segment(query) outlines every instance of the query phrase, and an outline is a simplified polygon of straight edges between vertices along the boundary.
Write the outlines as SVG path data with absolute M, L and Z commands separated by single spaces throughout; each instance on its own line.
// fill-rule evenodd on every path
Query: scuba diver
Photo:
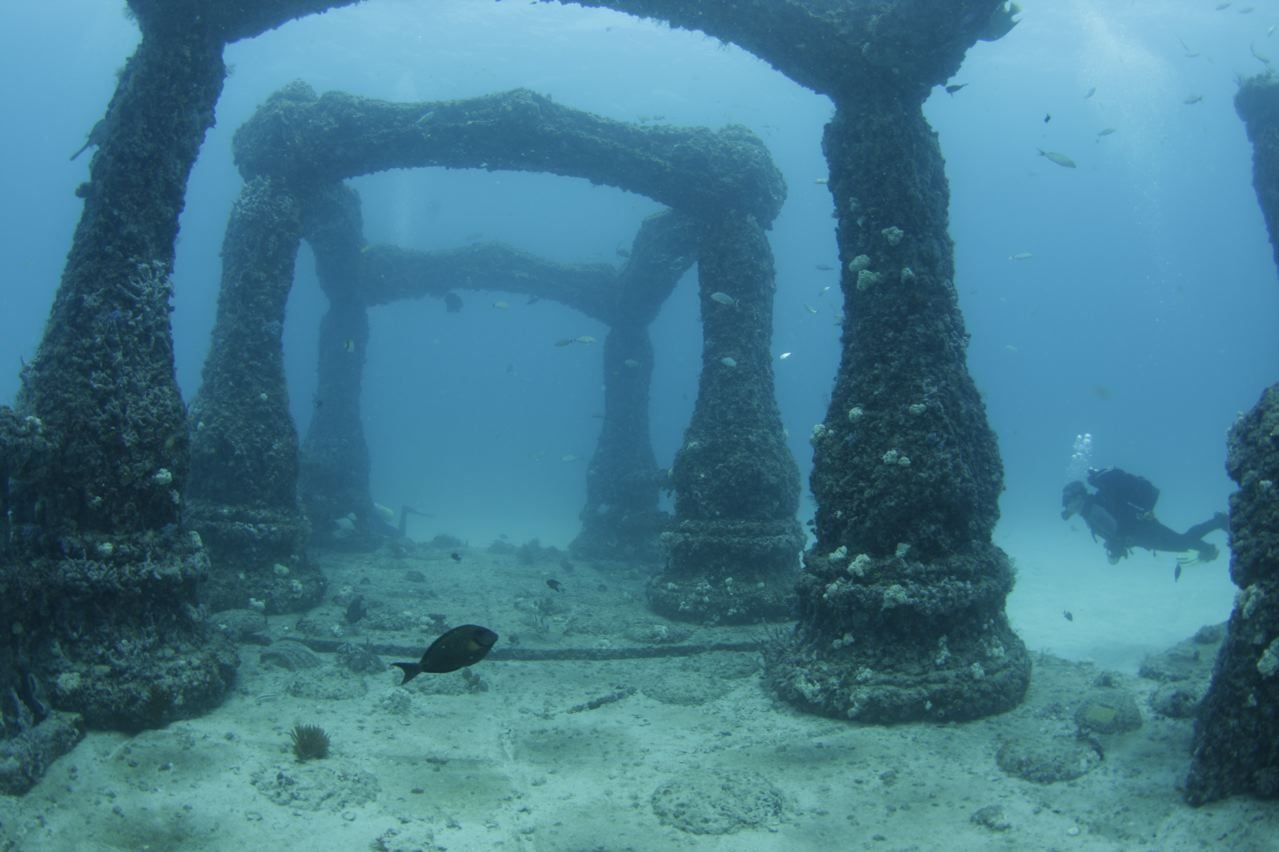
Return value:
M 1094 539 L 1102 538 L 1111 564 L 1115 564 L 1135 548 L 1179 553 L 1174 578 L 1179 578 L 1183 565 L 1213 561 L 1219 552 L 1216 546 L 1201 539 L 1212 530 L 1226 530 L 1228 518 L 1224 513 L 1217 513 L 1209 520 L 1195 525 L 1180 534 L 1156 520 L 1153 511 L 1160 492 L 1149 480 L 1117 468 L 1097 469 L 1088 470 L 1087 481 L 1096 491 L 1090 492 L 1082 481 L 1072 481 L 1063 486 L 1061 515 L 1065 521 L 1077 513 L 1084 519 Z

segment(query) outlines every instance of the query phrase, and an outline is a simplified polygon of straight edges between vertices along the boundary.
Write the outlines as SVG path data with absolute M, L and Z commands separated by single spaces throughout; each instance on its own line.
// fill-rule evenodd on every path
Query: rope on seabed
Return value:
M 536 648 L 508 647 L 495 649 L 487 655 L 486 661 L 597 661 L 683 657 L 715 652 L 751 652 L 763 650 L 763 641 L 703 643 L 645 647 L 615 648 Z M 360 646 L 378 655 L 416 657 L 422 653 L 422 647 L 375 643 Z M 355 644 L 347 640 L 320 638 L 289 637 L 290 641 L 297 641 L 318 652 L 335 653 L 341 646 Z

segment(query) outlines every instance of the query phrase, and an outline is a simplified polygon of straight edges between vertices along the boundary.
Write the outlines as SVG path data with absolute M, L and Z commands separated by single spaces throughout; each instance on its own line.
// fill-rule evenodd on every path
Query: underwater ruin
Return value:
M 22 370 L 20 395 L 0 416 L 0 793 L 23 794 L 89 730 L 139 732 L 207 714 L 229 697 L 242 651 L 209 617 L 224 610 L 300 619 L 334 592 L 317 552 L 373 553 L 404 536 L 375 506 L 361 405 L 372 309 L 491 290 L 544 300 L 604 324 L 600 437 L 587 466 L 579 531 L 555 570 L 586 558 L 644 566 L 644 610 L 689 629 L 798 622 L 763 643 L 767 686 L 789 707 L 850 723 L 968 722 L 1015 710 L 1032 687 L 1031 655 L 1004 613 L 1015 571 L 993 538 L 1005 472 L 983 400 L 968 368 L 968 332 L 958 302 L 945 161 L 923 101 L 954 76 L 972 46 L 1008 35 L 1019 10 L 1003 0 L 734 0 L 607 0 L 582 2 L 694 30 L 742 47 L 835 106 L 822 143 L 834 205 L 843 304 L 841 350 L 824 419 L 812 428 L 814 521 L 808 544 L 798 516 L 803 488 L 775 394 L 773 334 L 777 271 L 769 234 L 789 191 L 765 140 L 742 126 L 716 129 L 614 120 L 520 89 L 458 100 L 384 101 L 295 82 L 278 89 L 236 132 L 233 152 L 243 183 L 223 237 L 217 314 L 200 389 L 187 406 L 177 386 L 170 318 L 175 244 L 191 171 L 223 90 L 226 46 L 352 0 L 261 0 L 253 4 L 128 0 L 143 35 L 92 138 L 90 177 L 76 192 L 84 207 L 37 356 Z M 1197 724 L 1185 798 L 1196 806 L 1238 794 L 1279 798 L 1279 618 L 1278 385 L 1230 433 L 1232 579 L 1242 590 Z M 621 265 L 553 259 L 490 241 L 432 252 L 366 240 L 362 197 L 346 181 L 390 169 L 503 169 L 585 179 L 653 199 L 665 208 L 642 222 Z M 662 344 L 649 330 L 683 275 L 696 268 L 702 339 L 693 412 L 668 470 L 658 462 L 650 433 L 652 366 Z M 290 413 L 283 357 L 286 309 L 301 244 L 310 245 L 326 304 L 315 361 L 322 406 L 301 437 Z M 1243 82 L 1237 104 L 1255 146 L 1256 189 L 1279 257 L 1279 89 L 1269 77 Z M 572 580 L 555 576 L 534 605 L 543 624 Z M 319 636 L 311 650 L 334 651 L 338 640 Z M 589 710 L 631 696 L 620 687 Z

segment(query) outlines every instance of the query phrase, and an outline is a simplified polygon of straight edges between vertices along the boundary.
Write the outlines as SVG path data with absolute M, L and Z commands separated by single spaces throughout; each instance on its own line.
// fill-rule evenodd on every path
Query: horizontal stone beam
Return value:
M 393 103 L 334 92 L 318 97 L 309 86 L 295 82 L 274 94 L 234 136 L 235 159 L 246 181 L 258 176 L 279 176 L 305 187 L 395 168 L 435 167 L 544 172 L 579 178 L 644 195 L 687 214 L 710 218 L 735 209 L 751 214 L 766 228 L 775 218 L 785 197 L 785 183 L 762 141 L 746 128 L 732 126 L 717 130 L 641 125 L 615 121 L 563 106 L 526 89 L 449 102 Z
M 799 84 L 835 98 L 852 97 L 869 82 L 897 81 L 904 89 L 923 93 L 950 78 L 958 69 L 967 48 L 978 39 L 994 40 L 1007 33 L 1014 24 L 1015 6 L 1002 0 L 696 0 L 541 0 L 612 9 L 637 16 L 665 21 L 676 27 L 699 31 L 744 48 Z
M 472 290 L 502 291 L 557 301 L 605 323 L 612 323 L 618 292 L 618 272 L 608 264 L 565 264 L 554 262 L 499 244 L 480 244 L 456 249 L 425 252 L 384 245 L 370 246 L 362 255 L 359 293 L 365 305 L 372 306 L 427 296 L 441 298 L 445 293 Z
M 227 2 L 219 0 L 128 0 L 129 9 L 146 33 L 200 29 L 214 40 L 224 44 L 259 35 L 295 19 L 357 3 L 361 0 L 253 0 L 249 2 Z

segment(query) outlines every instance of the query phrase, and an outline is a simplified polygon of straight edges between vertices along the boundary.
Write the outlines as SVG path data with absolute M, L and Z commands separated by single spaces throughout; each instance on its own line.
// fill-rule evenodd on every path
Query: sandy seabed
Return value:
M 243 644 L 237 685 L 223 706 L 206 716 L 133 736 L 93 732 L 24 798 L 0 800 L 0 848 L 26 850 L 657 850 L 933 850 L 1000 849 L 1122 850 L 1279 849 L 1279 804 L 1237 798 L 1194 810 L 1183 804 L 1178 788 L 1187 766 L 1192 720 L 1161 715 L 1150 703 L 1161 682 L 1137 674 L 1143 659 L 1228 616 L 1233 591 L 1222 560 L 1172 580 L 1170 560 L 1142 557 L 1111 568 L 1088 541 L 1048 542 L 1031 536 L 1001 541 L 1019 563 L 1019 588 L 1009 600 L 1010 618 L 1036 654 L 1031 691 L 1021 708 L 1001 716 L 965 724 L 867 727 L 803 714 L 776 700 L 763 683 L 759 653 L 718 651 L 642 659 L 486 660 L 465 672 L 420 676 L 404 688 L 388 662 L 416 655 L 368 654 L 389 645 L 420 649 L 445 627 L 473 621 L 500 632 L 499 650 L 656 648 L 760 640 L 763 630 L 695 627 L 665 621 L 645 609 L 643 571 L 547 555 L 531 561 L 471 548 L 455 563 L 446 549 L 420 547 L 408 557 L 326 554 L 317 558 L 331 581 L 328 602 L 304 616 L 273 616 L 265 626 L 274 645 Z M 1002 770 L 997 756 L 1009 743 L 1080 744 L 1090 770 L 1073 779 L 1039 784 Z M 1077 737 L 1077 705 L 1100 684 L 1134 699 L 1142 720 L 1137 730 Z M 296 724 L 319 724 L 332 738 L 329 757 L 302 763 L 291 752 L 289 730 Z M 306 655 L 289 638 L 351 642 L 345 652 Z M 352 626 L 344 617 L 352 595 L 363 595 L 368 615 Z M 1205 645 L 1196 671 L 1206 677 L 1213 648 Z

